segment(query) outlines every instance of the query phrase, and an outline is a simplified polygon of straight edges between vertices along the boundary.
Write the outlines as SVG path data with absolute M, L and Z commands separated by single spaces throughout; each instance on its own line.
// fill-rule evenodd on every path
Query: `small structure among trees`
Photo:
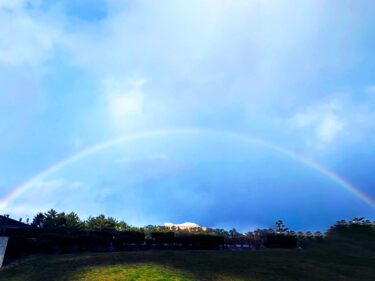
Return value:
M 186 222 L 181 224 L 165 223 L 164 226 L 165 228 L 169 230 L 176 231 L 181 230 L 191 232 L 207 232 L 211 230 L 210 228 L 206 227 L 199 226 L 198 224 L 190 222 Z

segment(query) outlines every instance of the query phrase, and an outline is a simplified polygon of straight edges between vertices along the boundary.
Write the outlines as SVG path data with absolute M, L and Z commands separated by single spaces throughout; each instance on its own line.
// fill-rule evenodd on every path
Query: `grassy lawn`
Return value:
M 66 280 L 160 280 L 290 280 L 375 280 L 375 249 L 372 245 L 348 243 L 344 242 L 326 243 L 322 242 L 317 248 L 313 246 L 305 250 L 270 250 L 248 251 L 149 251 L 102 253 L 87 253 L 44 256 L 34 258 L 23 261 L 18 264 L 5 267 L 0 273 L 0 281 L 14 281 L 29 280 L 33 281 Z

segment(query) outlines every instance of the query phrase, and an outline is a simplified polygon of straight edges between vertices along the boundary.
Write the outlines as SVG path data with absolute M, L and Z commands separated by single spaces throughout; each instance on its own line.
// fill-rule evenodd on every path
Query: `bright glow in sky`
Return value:
M 374 1 L 229 1 L 132 1 L 102 0 L 94 1 L 0 0 L 0 196 L 4 198 L 16 188 L 53 164 L 87 147 L 122 136 L 158 130 L 171 130 L 187 128 L 211 129 L 256 137 L 313 160 L 328 168 L 357 187 L 371 198 L 375 197 L 375 179 L 373 172 L 375 161 L 375 7 Z M 284 219 L 287 224 L 299 228 L 325 227 L 339 219 L 360 215 L 375 218 L 375 210 L 325 177 L 293 160 L 256 146 L 246 145 L 231 139 L 213 140 L 211 136 L 145 138 L 141 142 L 124 143 L 71 164 L 52 174 L 1 210 L 14 216 L 32 216 L 35 212 L 55 208 L 61 211 L 76 211 L 83 216 L 104 212 L 135 224 L 193 221 L 201 225 L 237 227 L 242 229 L 258 226 L 270 226 L 276 219 Z

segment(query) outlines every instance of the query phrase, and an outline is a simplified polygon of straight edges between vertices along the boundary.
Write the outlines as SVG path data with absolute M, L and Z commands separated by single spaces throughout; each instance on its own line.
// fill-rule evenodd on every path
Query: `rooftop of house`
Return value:
M 4 215 L 0 215 L 0 227 L 3 228 L 3 227 L 10 228 L 22 228 L 29 227 L 31 226 L 27 224 L 22 222 L 8 217 Z

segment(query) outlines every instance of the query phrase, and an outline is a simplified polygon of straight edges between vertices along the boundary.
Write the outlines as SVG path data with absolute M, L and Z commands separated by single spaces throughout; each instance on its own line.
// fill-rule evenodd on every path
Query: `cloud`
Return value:
M 124 80 L 111 78 L 106 81 L 105 92 L 105 97 L 109 121 L 112 126 L 116 129 L 121 130 L 125 128 L 132 128 L 137 126 L 137 121 L 144 116 L 144 102 L 145 98 L 142 89 L 143 85 L 148 81 L 145 79 L 139 79 L 129 80 L 124 77 Z
M 324 20 L 319 17 L 324 4 L 312 2 L 301 5 L 292 5 L 288 2 L 272 3 L 257 1 L 181 1 L 174 3 L 163 1 L 154 6 L 151 2 L 130 1 L 125 4 L 118 1 L 108 1 L 103 6 L 106 10 L 105 17 L 89 23 L 74 22 L 61 4 L 48 5 L 48 9 L 34 9 L 32 13 L 23 6 L 13 8 L 29 23 L 24 27 L 15 25 L 14 34 L 26 34 L 12 44 L 23 49 L 3 57 L 11 63 L 19 64 L 26 63 L 34 64 L 46 62 L 62 49 L 65 61 L 105 85 L 105 108 L 109 123 L 116 133 L 137 128 L 180 126 L 222 126 L 220 120 L 229 120 L 236 123 L 244 123 L 240 114 L 233 118 L 233 112 L 241 112 L 242 107 L 261 108 L 263 112 L 257 112 L 250 121 L 269 122 L 263 118 L 271 114 L 278 114 L 282 93 L 289 85 L 315 77 L 315 71 L 330 66 L 332 54 L 319 48 L 320 58 L 315 57 L 317 43 L 312 40 L 320 34 L 319 26 L 324 25 Z M 144 95 L 142 86 L 136 86 L 137 82 L 132 82 L 132 77 L 146 77 L 152 80 L 149 97 Z M 295 103 L 304 98 L 290 97 Z M 316 65 L 316 69 L 310 69 L 305 66 Z M 314 64 L 310 61 L 313 56 Z
M 318 139 L 322 142 L 328 143 L 333 141 L 338 137 L 340 133 L 344 128 L 344 121 L 340 120 L 338 116 L 334 115 L 326 115 L 319 123 L 316 129 L 316 135 Z
M 363 31 L 363 26 L 372 26 L 372 10 L 360 5 L 338 5 L 323 1 L 306 1 L 299 3 L 288 1 L 203 1 L 199 0 L 179 1 L 131 1 L 108 0 L 95 5 L 86 0 L 74 5 L 69 1 L 26 1 L 0 0 L 0 55 L 1 90 L 5 93 L 6 101 L 0 108 L 0 130 L 4 133 L 0 148 L 3 165 L 3 187 L 22 180 L 72 150 L 81 149 L 83 144 L 92 144 L 134 131 L 189 127 L 213 128 L 258 136 L 289 148 L 297 147 L 303 151 L 323 148 L 333 163 L 348 149 L 343 144 L 363 143 L 370 147 L 375 143 L 375 115 L 373 99 L 374 87 L 370 85 L 365 91 L 345 97 L 330 93 L 332 89 L 369 84 L 364 79 L 372 73 L 373 49 L 362 45 L 370 35 Z M 57 206 L 64 201 L 69 206 L 101 212 L 97 193 L 83 191 L 79 198 L 73 191 L 72 198 L 62 192 L 70 183 L 49 182 L 42 185 L 36 195 L 27 194 L 25 198 L 35 205 L 55 200 Z M 134 170 L 139 178 L 149 178 L 150 182 L 176 174 L 185 167 L 172 168 L 172 161 L 156 154 L 153 159 L 116 166 L 135 166 Z M 92 174 L 99 183 L 103 179 L 97 169 Z M 48 153 L 34 158 L 35 151 L 45 151 L 48 145 Z M 12 149 L 3 146 L 5 137 L 12 145 Z M 20 132 L 19 141 L 15 142 L 14 129 Z M 145 200 L 143 196 L 136 196 L 128 201 Z M 24 113 L 39 104 L 32 115 Z M 55 190 L 55 197 L 49 196 L 48 190 Z M 163 165 L 168 168 L 166 173 L 159 171 Z M 123 177 L 117 184 L 124 184 Z
M 306 141 L 310 142 L 314 142 L 318 141 L 319 143 L 328 144 L 333 142 L 341 134 L 345 127 L 345 121 L 341 116 L 342 110 L 342 106 L 336 99 L 327 103 L 321 104 L 308 109 L 304 112 L 298 113 L 293 116 L 288 120 L 289 126 L 292 130 L 303 130 L 307 133 L 307 137 Z M 312 134 L 308 133 L 312 131 Z
M 16 3 L 5 2 L 1 1 L 0 10 L 0 24 L 2 27 L 0 30 L 0 38 L 4 38 L 0 42 L 0 63 L 12 65 L 21 65 L 25 64 L 35 66 L 40 64 L 46 61 L 54 54 L 56 46 L 61 43 L 62 36 L 64 32 L 62 23 L 54 19 L 59 15 L 54 10 L 47 13 L 39 13 L 33 14 L 28 11 L 26 1 L 10 1 Z

